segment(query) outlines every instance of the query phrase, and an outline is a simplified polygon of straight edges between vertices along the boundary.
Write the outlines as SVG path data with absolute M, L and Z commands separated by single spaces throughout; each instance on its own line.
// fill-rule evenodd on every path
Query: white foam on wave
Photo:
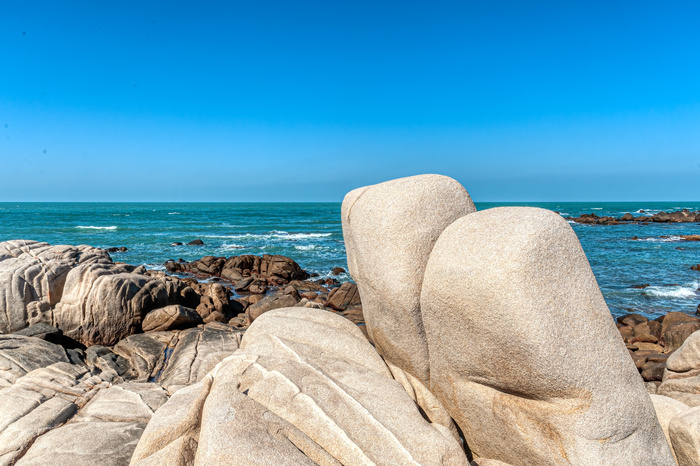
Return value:
M 655 242 L 678 242 L 683 240 L 684 239 L 679 236 L 670 236 L 666 237 L 658 237 L 640 238 L 636 241 Z
M 305 251 L 308 250 L 312 250 L 316 249 L 316 245 L 296 245 L 293 247 L 297 250 L 301 250 Z
M 176 212 L 172 212 L 168 213 L 168 215 L 179 215 L 182 213 Z
M 81 229 L 85 229 L 104 230 L 115 230 L 119 227 L 115 226 L 93 226 L 89 225 L 91 226 L 77 226 L 74 228 Z
M 700 296 L 700 292 L 697 291 L 700 284 L 699 282 L 693 282 L 688 284 L 675 286 L 650 286 L 641 290 L 644 294 L 655 297 L 685 299 L 696 299 Z
M 232 239 L 282 239 L 295 240 L 304 239 L 319 238 L 331 236 L 332 233 L 298 233 L 276 232 L 272 232 L 268 234 L 251 234 L 249 233 L 245 234 L 223 235 L 203 235 L 203 237 L 209 238 Z
M 590 208 L 593 210 L 601 210 L 604 208 L 599 208 L 601 207 L 597 208 Z
M 246 246 L 235 244 L 224 244 L 220 247 L 223 249 L 244 249 L 245 247 Z

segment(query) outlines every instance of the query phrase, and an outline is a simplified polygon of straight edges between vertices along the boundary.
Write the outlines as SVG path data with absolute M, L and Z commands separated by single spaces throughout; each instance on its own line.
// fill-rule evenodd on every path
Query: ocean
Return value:
M 347 268 L 340 218 L 340 203 L 0 203 L 0 240 L 28 239 L 56 244 L 85 244 L 105 248 L 126 246 L 127 252 L 111 254 L 114 260 L 162 271 L 164 262 L 170 259 L 194 260 L 206 255 L 229 256 L 245 254 L 281 254 L 292 258 L 308 271 L 328 276 L 333 267 Z M 700 272 L 691 270 L 690 266 L 700 263 L 700 242 L 680 241 L 680 235 L 700 234 L 700 224 L 672 224 L 572 225 L 580 240 L 612 314 L 616 316 L 636 312 L 652 318 L 674 310 L 694 315 L 700 302 Z M 636 215 L 650 215 L 659 211 L 700 210 L 700 202 L 553 203 L 475 203 L 479 210 L 505 205 L 534 206 L 556 211 L 567 217 L 589 213 L 619 217 L 628 211 Z M 203 246 L 170 246 L 174 242 L 186 242 L 201 238 Z M 351 279 L 345 274 L 339 277 L 341 281 Z

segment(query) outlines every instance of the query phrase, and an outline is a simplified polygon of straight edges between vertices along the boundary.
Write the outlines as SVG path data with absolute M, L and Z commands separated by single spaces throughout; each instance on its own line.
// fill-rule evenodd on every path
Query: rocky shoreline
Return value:
M 578 217 L 565 217 L 566 220 L 581 224 L 616 225 L 627 223 L 645 224 L 654 223 L 700 223 L 700 211 L 692 212 L 686 209 L 680 211 L 668 212 L 660 212 L 650 215 L 635 216 L 630 213 L 625 213 L 622 217 L 603 216 L 599 216 L 594 213 L 588 214 L 583 214 Z
M 477 212 L 467 192 L 455 181 L 435 174 L 390 181 L 351 192 L 343 203 L 342 219 L 350 273 L 355 283 L 311 276 L 292 259 L 284 256 L 206 256 L 194 261 L 167 261 L 164 273 L 113 261 L 106 250 L 85 246 L 56 246 L 25 240 L 0 242 L 0 465 L 80 464 L 131 465 L 176 464 L 442 464 L 446 465 L 597 464 L 698 464 L 700 449 L 700 318 L 673 311 L 652 321 L 636 313 L 612 319 L 574 232 L 560 216 L 538 208 L 498 208 Z

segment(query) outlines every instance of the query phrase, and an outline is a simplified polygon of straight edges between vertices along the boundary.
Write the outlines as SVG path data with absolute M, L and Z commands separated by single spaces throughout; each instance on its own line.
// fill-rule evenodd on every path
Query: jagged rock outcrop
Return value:
M 458 442 L 447 428 L 424 420 L 415 404 L 356 326 L 341 317 L 325 311 L 303 308 L 288 308 L 270 311 L 259 317 L 246 332 L 239 351 L 223 361 L 198 383 L 177 392 L 155 415 L 145 430 L 132 459 L 132 465 L 163 464 L 177 460 L 179 464 L 414 464 L 468 464 Z
M 420 289 L 426 264 L 433 246 L 442 231 L 455 220 L 476 210 L 468 193 L 457 181 L 441 175 L 422 175 L 390 181 L 357 189 L 347 194 L 342 205 L 341 217 L 350 273 L 358 286 L 368 333 L 381 355 L 395 365 L 412 374 L 425 385 L 429 384 L 428 352 L 420 309 Z
M 512 207 L 490 209 L 462 217 L 446 228 L 434 246 L 425 271 L 421 295 L 421 306 L 430 355 L 430 388 L 459 425 L 470 448 L 478 455 L 514 464 L 673 464 L 673 459 L 647 393 L 619 335 L 577 237 L 567 222 L 555 213 L 541 209 Z
M 0 331 L 10 333 L 37 323 L 45 323 L 61 329 L 64 335 L 88 346 L 96 344 L 111 345 L 129 335 L 140 331 L 142 319 L 148 311 L 178 302 L 184 284 L 177 279 L 135 272 L 135 267 L 121 264 L 115 264 L 104 250 L 87 246 L 56 246 L 30 241 L 17 240 L 0 243 Z

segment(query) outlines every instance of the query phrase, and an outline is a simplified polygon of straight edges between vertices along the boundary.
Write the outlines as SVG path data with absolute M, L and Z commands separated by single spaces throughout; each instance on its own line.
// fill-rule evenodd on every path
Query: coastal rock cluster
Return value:
M 356 283 L 310 277 L 294 260 L 281 256 L 204 257 L 197 261 L 168 261 L 168 274 L 113 262 L 105 251 L 87 246 L 56 246 L 28 241 L 0 242 L 0 465 L 83 464 L 131 465 L 258 464 L 430 464 L 441 465 L 619 464 L 692 465 L 700 461 L 700 318 L 673 312 L 654 322 L 634 313 L 613 321 L 573 229 L 558 214 L 540 209 L 513 207 L 477 211 L 467 191 L 453 179 L 436 175 L 423 175 L 361 188 L 346 195 L 341 213 L 350 274 Z
M 620 217 L 604 216 L 599 216 L 594 213 L 588 214 L 583 214 L 578 217 L 566 217 L 566 219 L 577 223 L 586 224 L 615 225 L 625 223 L 639 223 L 643 224 L 650 223 L 700 223 L 700 211 L 696 211 L 692 212 L 686 209 L 680 211 L 655 213 L 649 216 L 643 215 L 639 216 L 635 216 L 630 213 L 626 213 Z

